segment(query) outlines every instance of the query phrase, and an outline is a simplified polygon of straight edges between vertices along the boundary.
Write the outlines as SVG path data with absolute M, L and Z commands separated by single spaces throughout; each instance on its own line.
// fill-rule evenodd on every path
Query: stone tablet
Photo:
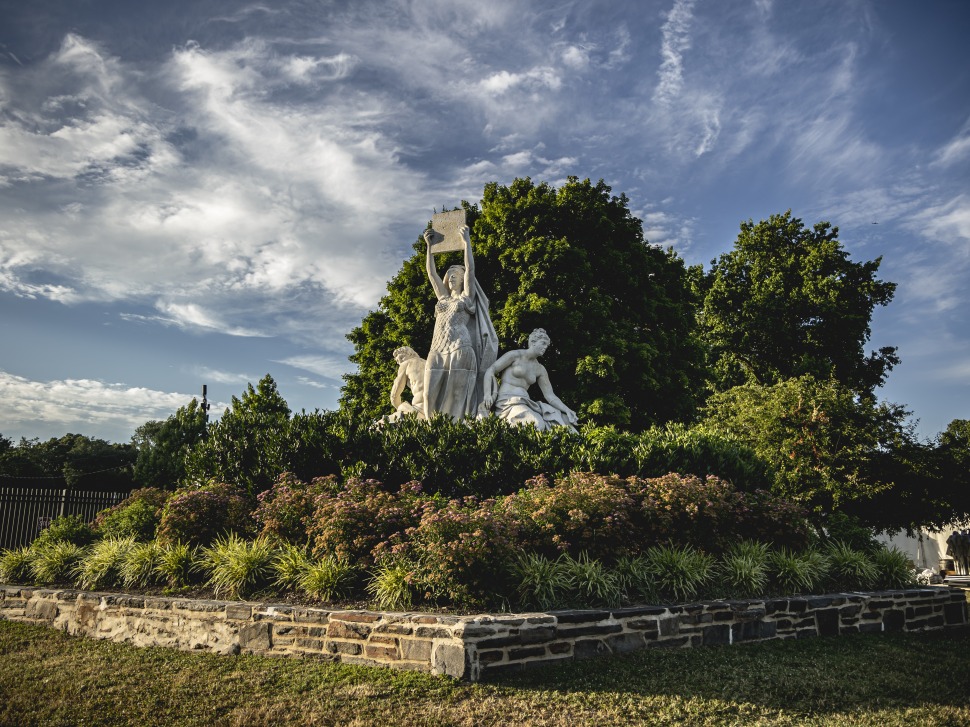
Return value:
M 464 249 L 464 241 L 459 232 L 460 227 L 466 224 L 466 214 L 464 208 L 447 212 L 435 213 L 432 217 L 432 226 L 433 238 L 430 251 L 435 254 L 453 251 L 460 251 Z

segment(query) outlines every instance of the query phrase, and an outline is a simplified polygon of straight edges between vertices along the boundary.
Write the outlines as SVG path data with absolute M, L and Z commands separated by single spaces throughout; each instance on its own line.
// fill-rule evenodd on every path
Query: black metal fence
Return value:
M 105 492 L 62 489 L 46 489 L 15 487 L 0 487 L 0 549 L 12 548 L 29 545 L 50 522 L 54 517 L 79 515 L 87 522 L 92 521 L 98 512 L 123 500 L 129 494 L 122 492 Z

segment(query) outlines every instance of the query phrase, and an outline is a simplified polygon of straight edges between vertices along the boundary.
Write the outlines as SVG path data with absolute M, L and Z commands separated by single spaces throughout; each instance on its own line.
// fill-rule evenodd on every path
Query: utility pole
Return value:
M 209 419 L 209 413 L 210 405 L 207 400 L 207 385 L 203 383 L 202 390 L 202 401 L 201 406 L 205 419 L 205 426 L 203 432 L 203 439 L 207 434 Z

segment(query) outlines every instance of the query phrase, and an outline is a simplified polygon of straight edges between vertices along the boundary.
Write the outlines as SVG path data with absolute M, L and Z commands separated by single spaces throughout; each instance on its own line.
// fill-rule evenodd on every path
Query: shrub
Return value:
M 92 526 L 101 538 L 133 538 L 140 543 L 154 540 L 161 517 L 163 508 L 171 493 L 156 488 L 134 489 L 126 499 L 114 506 L 98 513 Z
M 891 589 L 904 588 L 915 584 L 912 564 L 907 555 L 894 546 L 890 548 L 881 547 L 872 554 L 872 561 L 876 571 L 873 584 L 875 588 Z
M 572 448 L 570 465 L 570 469 L 583 471 L 626 476 L 635 474 L 638 470 L 634 451 L 638 437 L 628 432 L 620 430 L 613 426 L 599 426 L 585 425 L 582 429 Z
M 392 487 L 414 480 L 421 481 L 426 492 L 447 497 L 469 496 L 490 497 L 514 492 L 529 478 L 541 472 L 558 472 L 570 469 L 567 442 L 573 436 L 568 430 L 540 432 L 531 427 L 517 427 L 494 417 L 470 421 L 457 421 L 445 416 L 438 416 L 426 421 L 410 417 L 377 430 L 358 431 L 355 443 L 343 469 L 344 476 L 377 477 Z
M 68 540 L 51 540 L 46 542 L 36 543 L 31 547 L 31 557 L 30 564 L 32 580 L 42 584 L 66 583 L 70 581 L 75 570 L 85 553 L 85 548 Z
M 161 551 L 158 563 L 155 568 L 155 573 L 160 577 L 171 587 L 186 587 L 195 580 L 195 576 L 200 570 L 198 548 L 186 543 L 176 542 L 174 543 L 160 543 Z
M 661 599 L 674 602 L 688 601 L 696 598 L 700 589 L 710 581 L 713 569 L 713 558 L 689 545 L 680 547 L 672 545 L 650 547 L 644 554 L 646 572 L 652 577 L 656 584 L 657 592 Z
M 810 593 L 819 589 L 823 582 L 827 571 L 827 560 L 819 551 L 813 550 L 798 552 L 786 548 L 769 553 L 771 590 L 782 595 L 788 595 Z
M 672 473 L 663 477 L 644 480 L 630 479 L 628 487 L 641 504 L 635 524 L 643 544 L 648 545 L 666 542 L 690 545 L 708 552 L 723 551 L 742 538 L 753 538 L 781 545 L 803 546 L 807 541 L 809 530 L 807 520 L 799 507 L 765 492 L 743 493 L 727 482 L 713 476 L 702 479 L 696 476 Z
M 341 490 L 336 478 L 332 476 L 314 479 L 308 485 L 291 473 L 283 473 L 270 489 L 260 493 L 257 497 L 257 509 L 251 514 L 261 530 L 260 534 L 275 542 L 282 542 L 305 545 L 308 539 L 307 529 L 314 513 L 316 496 L 322 494 L 336 495 Z
M 201 549 L 201 567 L 209 573 L 208 585 L 212 586 L 217 596 L 223 594 L 232 599 L 245 597 L 268 584 L 273 571 L 274 550 L 268 540 L 262 537 L 249 542 L 233 532 L 226 535 L 218 537 L 211 546 Z
M 128 550 L 120 563 L 119 574 L 124 587 L 144 587 L 159 581 L 160 577 L 159 568 L 163 560 L 164 548 L 155 541 L 148 542 L 135 542 Z
M 299 586 L 309 597 L 321 601 L 331 601 L 344 596 L 349 592 L 355 578 L 356 572 L 352 565 L 333 556 L 326 556 L 311 562 L 301 577 Z
M 354 443 L 358 432 L 367 430 L 369 423 L 361 422 L 358 417 L 348 416 L 345 412 L 335 411 L 315 411 L 311 413 L 304 412 L 294 414 L 290 421 L 288 444 L 289 448 L 289 469 L 299 478 L 305 480 L 323 475 L 341 475 L 341 463 L 348 451 L 355 451 Z
M 878 573 L 876 567 L 868 554 L 863 551 L 853 549 L 846 543 L 836 540 L 829 544 L 824 551 L 829 566 L 827 578 L 827 585 L 831 590 L 840 591 L 848 591 L 867 590 L 872 587 L 876 580 Z
M 737 520 L 734 523 L 732 538 L 748 538 L 773 545 L 778 548 L 806 549 L 812 540 L 812 533 L 807 511 L 800 505 L 766 490 L 757 490 L 742 493 Z
M 27 546 L 13 549 L 5 550 L 0 554 L 0 582 L 11 584 L 26 584 L 30 582 L 32 577 L 31 564 L 32 551 Z
M 312 563 L 304 549 L 289 543 L 285 543 L 278 549 L 273 563 L 273 567 L 276 577 L 273 585 L 281 590 L 293 590 L 299 587 L 305 573 Z
M 376 608 L 384 610 L 406 610 L 411 608 L 419 587 L 415 574 L 416 568 L 415 564 L 407 559 L 399 558 L 386 558 L 378 564 L 366 586 L 367 593 L 374 601 Z
M 252 508 L 241 490 L 231 485 L 220 483 L 211 483 L 198 488 L 182 488 L 170 497 L 165 505 L 158 530 L 158 541 L 164 545 L 179 542 L 207 547 L 218 536 L 229 533 L 246 536 L 253 531 L 253 523 L 249 515 Z
M 704 477 L 711 475 L 730 482 L 739 490 L 750 491 L 769 488 L 773 481 L 773 472 L 769 464 L 755 454 L 752 449 L 733 437 L 711 431 L 703 426 L 688 427 L 678 423 L 672 423 L 659 427 L 651 427 L 638 435 L 632 454 L 636 462 L 635 474 L 640 477 L 656 477 L 671 472 L 688 473 Z
M 94 590 L 119 585 L 121 581 L 120 569 L 124 558 L 135 542 L 134 538 L 109 538 L 98 541 L 88 549 L 79 563 L 74 573 L 78 585 L 83 589 Z
M 614 569 L 615 574 L 624 599 L 631 602 L 650 603 L 656 602 L 659 598 L 656 581 L 650 570 L 646 559 L 642 556 L 625 556 L 618 559 Z
M 428 597 L 461 606 L 484 606 L 501 602 L 507 589 L 508 565 L 514 556 L 516 527 L 513 521 L 496 508 L 493 500 L 477 501 L 474 497 L 461 500 L 453 500 L 438 505 L 429 501 L 425 504 L 419 524 L 407 531 L 408 541 L 403 550 L 418 563 L 418 579 L 427 587 Z
M 88 545 L 96 539 L 96 535 L 92 528 L 78 514 L 53 518 L 48 527 L 43 530 L 33 544 L 41 547 L 56 542 L 65 542 L 80 546 Z
M 598 559 L 592 559 L 585 553 L 581 553 L 577 559 L 564 554 L 557 565 L 563 571 L 568 601 L 579 607 L 587 607 L 602 606 L 611 607 L 619 604 L 622 594 L 621 580 Z
M 724 592 L 729 598 L 749 598 L 765 595 L 768 582 L 768 548 L 766 544 L 755 541 L 742 541 L 729 548 L 715 568 L 715 577 L 718 583 L 718 589 Z
M 559 607 L 563 604 L 564 597 L 569 585 L 565 570 L 561 567 L 559 559 L 551 559 L 540 553 L 516 553 L 510 565 L 511 575 L 514 581 L 517 600 L 520 607 L 547 610 Z
M 825 519 L 825 540 L 830 543 L 837 542 L 843 544 L 852 549 L 870 554 L 878 552 L 882 547 L 878 540 L 874 537 L 873 530 L 863 525 L 858 518 L 841 512 L 834 512 Z
M 554 486 L 543 476 L 533 479 L 519 492 L 500 500 L 499 508 L 518 524 L 520 541 L 527 550 L 554 557 L 564 552 L 578 558 L 580 553 L 585 552 L 595 558 L 615 559 L 637 545 L 631 517 L 635 502 L 626 489 L 624 481 L 617 478 L 591 474 L 573 473 L 556 481 Z
M 515 492 L 529 479 L 543 473 L 554 477 L 570 471 L 592 471 L 624 477 L 652 477 L 675 471 L 705 476 L 711 474 L 733 482 L 744 491 L 769 487 L 773 478 L 771 467 L 738 440 L 703 428 L 669 425 L 634 434 L 609 426 L 585 425 L 578 435 L 562 427 L 540 432 L 531 427 L 517 427 L 494 417 L 460 423 L 443 416 L 426 421 L 411 418 L 374 430 L 341 412 L 326 412 L 293 416 L 288 437 L 288 458 L 298 476 L 340 473 L 343 478 L 380 479 L 390 490 L 412 480 L 422 481 L 425 492 L 450 497 L 494 497 Z
M 397 493 L 388 492 L 379 481 L 353 478 L 337 493 L 326 492 L 315 496 L 313 515 L 308 528 L 308 535 L 313 545 L 313 553 L 318 556 L 331 555 L 364 569 L 372 566 L 381 555 L 403 540 L 405 532 L 420 521 L 422 502 L 418 496 L 421 491 L 421 485 L 415 482 L 404 484 Z

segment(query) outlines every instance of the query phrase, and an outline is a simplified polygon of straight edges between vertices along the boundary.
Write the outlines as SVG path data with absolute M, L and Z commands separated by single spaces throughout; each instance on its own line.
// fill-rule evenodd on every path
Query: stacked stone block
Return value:
M 345 663 L 408 669 L 476 681 L 486 676 L 569 660 L 626 653 L 642 649 L 698 647 L 774 639 L 936 629 L 967 624 L 967 601 L 959 589 L 937 588 L 739 601 L 716 601 L 674 606 L 648 606 L 612 609 L 556 611 L 546 613 L 461 616 L 363 611 L 334 611 L 296 606 L 97 593 L 0 585 L 0 619 L 49 625 L 72 634 L 137 644 L 229 654 L 250 653 L 314 658 Z

